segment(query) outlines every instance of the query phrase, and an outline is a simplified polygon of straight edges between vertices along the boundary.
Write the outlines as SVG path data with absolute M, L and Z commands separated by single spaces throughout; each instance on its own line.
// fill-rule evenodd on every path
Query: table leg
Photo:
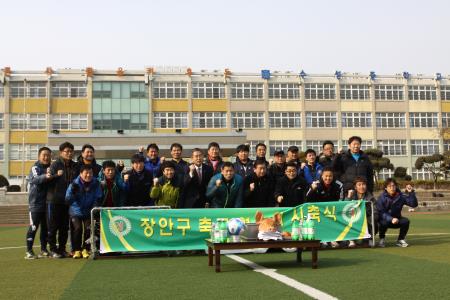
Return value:
M 302 254 L 303 248 L 297 248 L 297 262 L 300 263 L 302 262 Z
M 215 270 L 216 272 L 220 272 L 220 250 L 217 250 L 216 248 L 215 253 L 215 263 L 216 265 Z
M 208 247 L 208 266 L 213 266 L 213 252 L 211 247 Z
M 314 247 L 315 248 L 311 248 L 312 256 L 312 267 L 313 269 L 317 269 L 318 265 L 318 249 Z

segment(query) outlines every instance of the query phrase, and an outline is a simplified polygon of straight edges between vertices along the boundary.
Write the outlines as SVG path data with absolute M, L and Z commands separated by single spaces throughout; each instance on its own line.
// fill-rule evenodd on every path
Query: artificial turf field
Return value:
M 94 260 L 52 259 L 24 260 L 25 248 L 4 248 L 24 246 L 26 227 L 0 227 L 0 299 L 140 299 L 144 298 L 157 299 L 203 299 L 207 298 L 226 299 L 308 299 L 309 297 L 299 291 L 236 262 L 224 256 L 222 260 L 222 273 L 215 273 L 213 268 L 207 266 L 207 256 L 203 255 L 166 257 L 162 255 L 136 258 L 106 258 Z M 388 231 L 387 248 L 319 251 L 319 268 L 315 270 L 311 269 L 310 252 L 303 253 L 303 261 L 300 265 L 295 262 L 295 253 L 244 254 L 239 256 L 294 279 L 340 299 L 381 299 L 385 298 L 414 299 L 450 299 L 450 213 L 410 214 L 411 226 L 407 240 L 410 245 L 407 249 L 394 246 L 397 230 Z M 38 253 L 39 247 L 34 250 Z

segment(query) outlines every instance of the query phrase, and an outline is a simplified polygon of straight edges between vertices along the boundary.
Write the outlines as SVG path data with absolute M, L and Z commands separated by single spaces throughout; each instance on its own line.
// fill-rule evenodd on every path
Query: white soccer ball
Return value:
M 230 235 L 240 235 L 245 229 L 245 223 L 239 218 L 233 218 L 229 220 L 227 224 L 228 231 Z

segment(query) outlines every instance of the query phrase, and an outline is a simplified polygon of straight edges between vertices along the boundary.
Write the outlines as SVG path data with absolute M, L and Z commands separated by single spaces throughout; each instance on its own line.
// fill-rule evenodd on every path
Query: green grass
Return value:
M 150 295 L 154 299 L 200 299 L 205 298 L 236 299 L 267 298 L 284 299 L 307 299 L 307 296 L 281 283 L 245 267 L 226 257 L 222 257 L 222 272 L 216 274 L 213 268 L 207 266 L 207 256 L 180 256 L 174 257 L 156 256 L 141 258 L 99 259 L 94 261 L 66 259 L 59 260 L 43 259 L 28 261 L 23 259 L 25 248 L 0 250 L 0 299 L 101 299 L 107 296 L 114 299 L 139 299 Z M 304 262 L 299 266 L 295 261 L 295 253 L 246 254 L 241 256 L 269 268 L 277 269 L 279 273 L 319 289 L 341 299 L 357 299 L 363 297 L 369 299 L 378 299 L 382 297 L 421 299 L 448 298 L 450 291 L 448 280 L 450 276 L 450 214 L 446 214 L 418 214 L 410 215 L 411 222 L 410 234 L 407 239 L 411 246 L 407 248 L 398 248 L 393 245 L 396 239 L 396 235 L 388 235 L 388 247 L 384 249 L 366 249 L 327 251 L 319 251 L 319 270 L 310 269 L 310 252 L 303 253 Z M 0 228 L 0 248 L 24 245 L 26 227 Z M 419 234 L 431 232 L 448 234 L 428 236 Z M 396 234 L 398 230 L 390 230 L 387 234 Z

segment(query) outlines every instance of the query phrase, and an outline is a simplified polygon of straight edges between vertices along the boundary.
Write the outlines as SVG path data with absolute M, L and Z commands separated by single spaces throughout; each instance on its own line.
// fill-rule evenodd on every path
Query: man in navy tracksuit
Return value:
M 51 160 L 51 150 L 46 147 L 41 147 L 38 152 L 38 161 L 33 166 L 27 179 L 30 185 L 28 197 L 29 199 L 29 210 L 30 224 L 26 236 L 26 243 L 27 249 L 25 259 L 34 259 L 38 257 L 34 253 L 33 248 L 34 240 L 39 226 L 41 226 L 40 235 L 40 243 L 41 250 L 39 257 L 48 257 L 49 254 L 47 250 L 47 232 L 46 209 L 47 182 L 50 177 L 50 173 L 46 171 L 49 168 Z
M 376 204 L 379 215 L 379 238 L 380 236 L 379 247 L 385 247 L 385 235 L 388 228 L 400 228 L 398 239 L 396 245 L 400 247 L 409 247 L 405 240 L 410 224 L 409 219 L 402 217 L 401 212 L 404 205 L 417 208 L 418 204 L 413 188 L 409 183 L 406 187 L 406 193 L 402 193 L 398 188 L 396 181 L 392 178 L 387 178 L 384 184 L 385 190 L 379 197 Z

